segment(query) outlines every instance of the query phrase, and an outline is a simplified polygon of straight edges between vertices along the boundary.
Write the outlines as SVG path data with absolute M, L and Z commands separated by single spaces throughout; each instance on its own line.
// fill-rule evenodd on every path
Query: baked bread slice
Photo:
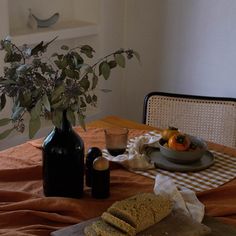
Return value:
M 126 222 L 135 228 L 137 233 L 160 221 L 168 215 L 169 215 L 172 209 L 172 203 L 170 199 L 166 196 L 160 195 L 156 195 L 152 193 L 141 193 L 124 200 L 116 202 L 109 208 L 108 208 L 107 212 Z
M 102 220 L 99 220 L 95 222 L 92 225 L 92 227 L 97 234 L 97 235 L 102 236 L 127 236 L 127 234 L 114 227 Z
M 101 216 L 102 219 L 106 222 L 113 226 L 114 226 L 124 232 L 131 236 L 132 236 L 136 235 L 136 231 L 134 227 L 131 226 L 131 225 L 107 212 L 104 212 Z

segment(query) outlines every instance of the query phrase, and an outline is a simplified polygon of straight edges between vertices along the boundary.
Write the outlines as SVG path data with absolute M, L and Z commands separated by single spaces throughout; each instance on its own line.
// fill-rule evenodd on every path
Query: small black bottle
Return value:
M 102 151 L 97 147 L 93 147 L 89 148 L 86 156 L 85 171 L 86 182 L 86 186 L 91 187 L 92 170 L 93 168 L 93 162 L 97 157 L 102 156 Z
M 101 156 L 97 158 L 96 158 L 93 163 L 92 176 L 92 197 L 100 199 L 108 198 L 110 195 L 110 176 L 109 161 L 105 158 Z

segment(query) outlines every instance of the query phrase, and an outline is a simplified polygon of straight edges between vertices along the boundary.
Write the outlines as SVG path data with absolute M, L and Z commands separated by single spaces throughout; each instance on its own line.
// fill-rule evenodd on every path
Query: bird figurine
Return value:
M 50 17 L 46 19 L 41 19 L 36 16 L 33 14 L 31 9 L 29 9 L 29 15 L 28 24 L 33 30 L 35 26 L 35 23 L 37 24 L 36 26 L 39 28 L 46 28 L 51 26 L 55 24 L 59 19 L 60 14 L 59 13 L 55 13 Z

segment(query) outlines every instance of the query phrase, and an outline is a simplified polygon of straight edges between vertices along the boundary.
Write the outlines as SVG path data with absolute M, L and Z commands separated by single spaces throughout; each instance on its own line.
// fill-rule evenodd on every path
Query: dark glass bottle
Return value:
M 93 162 L 97 157 L 102 156 L 102 151 L 97 147 L 93 147 L 89 148 L 86 156 L 86 160 L 85 164 L 86 162 L 85 170 L 86 186 L 91 187 L 92 170 L 93 168 Z
M 97 158 L 96 158 L 93 163 L 92 176 L 92 197 L 100 199 L 106 198 L 110 196 L 110 176 L 109 161 L 103 157 L 101 156 Z
M 61 128 L 55 127 L 51 132 L 45 139 L 43 145 L 43 184 L 44 192 L 45 196 L 58 196 L 65 197 L 78 198 L 82 197 L 83 193 L 84 183 L 84 145 L 83 141 L 77 133 L 73 130 L 71 125 L 66 116 L 66 111 L 64 111 L 63 116 Z

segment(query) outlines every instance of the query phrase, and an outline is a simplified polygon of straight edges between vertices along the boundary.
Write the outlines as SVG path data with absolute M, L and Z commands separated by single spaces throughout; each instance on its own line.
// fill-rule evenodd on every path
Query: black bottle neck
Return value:
M 63 112 L 61 124 L 61 127 L 59 128 L 56 127 L 56 131 L 57 130 L 60 132 L 64 132 L 71 131 L 72 129 L 72 128 L 71 124 L 67 118 L 67 112 L 65 109 Z

